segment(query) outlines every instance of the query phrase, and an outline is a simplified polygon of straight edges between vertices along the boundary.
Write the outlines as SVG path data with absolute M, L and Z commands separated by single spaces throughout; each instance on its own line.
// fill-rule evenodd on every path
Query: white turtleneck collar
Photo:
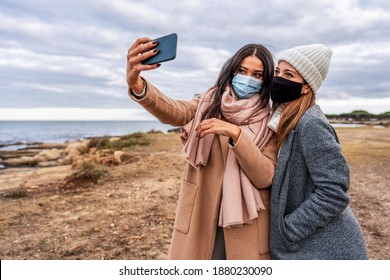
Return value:
M 274 112 L 273 112 L 268 124 L 268 127 L 274 131 L 275 132 L 276 132 L 280 121 L 281 114 L 285 106 L 285 104 L 282 104 L 278 106 Z

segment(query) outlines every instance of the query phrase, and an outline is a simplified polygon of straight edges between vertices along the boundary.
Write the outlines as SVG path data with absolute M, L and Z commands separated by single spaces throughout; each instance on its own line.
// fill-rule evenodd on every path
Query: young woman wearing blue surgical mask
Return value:
M 156 69 L 160 65 L 143 65 L 141 61 L 154 55 L 155 44 L 148 38 L 141 38 L 136 41 L 128 51 L 127 80 L 129 88 L 129 96 L 162 122 L 182 127 L 181 140 L 183 144 L 183 151 L 188 162 L 180 192 L 170 249 L 168 255 L 168 259 L 269 259 L 269 207 L 270 189 L 276 162 L 276 152 L 273 132 L 268 127 L 270 108 L 269 103 L 270 85 L 274 70 L 273 56 L 263 45 L 249 44 L 241 48 L 224 64 L 214 85 L 201 95 L 189 101 L 182 101 L 171 99 L 140 75 L 142 71 Z

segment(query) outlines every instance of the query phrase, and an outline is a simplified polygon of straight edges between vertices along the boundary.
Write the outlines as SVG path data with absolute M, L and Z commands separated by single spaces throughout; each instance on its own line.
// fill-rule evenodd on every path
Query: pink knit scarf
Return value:
M 258 217 L 258 211 L 265 208 L 258 190 L 253 185 L 241 168 L 237 160 L 233 151 L 229 149 L 226 162 L 222 190 L 222 197 L 219 220 L 219 226 L 226 227 L 236 227 L 251 223 Z M 246 133 L 254 142 L 261 151 L 273 135 L 272 131 L 267 127 L 270 110 L 269 105 L 261 109 L 260 95 L 257 94 L 248 99 L 238 99 L 228 86 L 222 96 L 221 110 L 223 117 L 228 121 L 241 127 L 241 133 Z M 214 88 L 203 94 L 201 98 L 194 118 L 182 128 L 181 140 L 183 144 L 183 148 L 187 161 L 197 169 L 200 165 L 207 166 L 213 140 L 216 135 L 210 134 L 201 139 L 196 136 L 196 128 L 200 122 L 203 114 L 210 105 L 216 88 Z

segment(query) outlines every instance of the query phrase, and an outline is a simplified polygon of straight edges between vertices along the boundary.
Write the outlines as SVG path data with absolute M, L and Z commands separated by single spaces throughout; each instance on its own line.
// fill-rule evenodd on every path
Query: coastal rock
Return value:
M 136 162 L 140 159 L 139 158 L 128 152 L 118 151 L 107 150 L 103 150 L 99 152 L 98 153 L 98 158 L 97 162 L 103 165 L 109 166 L 122 164 Z
M 120 163 L 122 162 L 122 158 L 125 154 L 124 152 L 120 151 L 115 151 L 114 154 L 114 159 L 116 163 Z
M 0 158 L 4 159 L 19 158 L 23 156 L 32 157 L 33 157 L 39 153 L 39 151 L 34 149 L 30 150 L 22 150 L 10 151 L 4 150 L 6 151 L 0 151 Z
M 85 141 L 75 142 L 68 144 L 64 151 L 65 155 L 64 160 L 66 161 L 64 162 L 72 163 L 74 158 L 75 158 L 81 154 L 86 153 L 88 150 L 88 145 L 89 141 L 87 140 Z
M 58 161 L 53 160 L 51 161 L 44 161 L 38 162 L 38 167 L 51 167 L 63 165 Z
M 63 151 L 57 148 L 38 150 L 37 151 L 35 147 L 31 150 L 15 151 L 7 151 L 9 152 L 2 155 L 3 160 L 2 164 L 6 167 L 13 167 L 34 166 L 44 167 L 51 166 L 56 166 L 66 163 L 63 161 L 61 161 L 63 155 Z
M 30 150 L 31 149 L 44 150 L 55 149 L 53 148 L 63 150 L 68 145 L 65 143 L 34 143 L 30 145 L 26 149 Z
M 3 160 L 3 164 L 6 166 L 12 167 L 23 166 L 36 166 L 38 163 L 36 158 L 35 157 L 25 156 L 20 156 L 22 157 L 14 158 L 8 158 Z
M 96 147 L 91 147 L 89 150 L 89 154 L 95 154 L 98 150 L 98 148 Z
M 120 140 L 120 137 L 110 137 L 109 140 L 110 143 L 112 143 Z
M 35 157 L 38 162 L 49 161 L 55 161 L 59 159 L 62 155 L 63 151 L 60 150 L 56 148 L 55 148 L 48 150 L 44 150 L 42 151 L 37 155 Z
M 100 150 L 96 153 L 97 157 L 97 163 L 107 166 L 111 166 L 116 164 L 114 157 L 114 151 L 113 151 L 109 149 L 104 149 Z

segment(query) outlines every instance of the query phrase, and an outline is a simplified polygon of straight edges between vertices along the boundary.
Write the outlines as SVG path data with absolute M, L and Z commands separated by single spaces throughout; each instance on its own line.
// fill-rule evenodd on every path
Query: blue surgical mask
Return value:
M 246 75 L 241 74 L 237 74 L 233 77 L 232 81 L 232 85 L 237 97 L 240 99 L 246 99 L 251 97 L 260 91 L 261 86 L 263 81 Z

